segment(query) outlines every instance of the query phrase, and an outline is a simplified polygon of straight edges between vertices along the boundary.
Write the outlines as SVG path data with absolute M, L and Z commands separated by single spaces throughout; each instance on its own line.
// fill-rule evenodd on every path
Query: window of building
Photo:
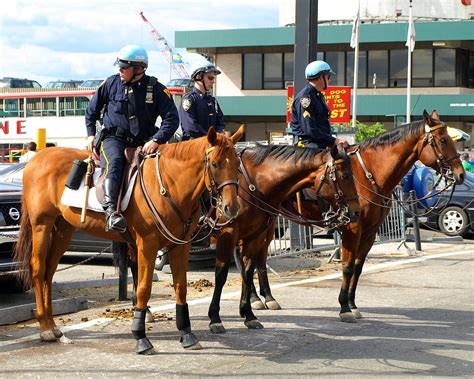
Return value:
M 367 88 L 367 76 L 366 72 L 367 68 L 367 51 L 359 51 L 358 68 L 358 88 Z M 354 52 L 350 50 L 347 54 L 346 81 L 346 85 L 353 87 L 354 77 Z
M 294 63 L 294 53 L 269 53 L 265 54 L 243 54 L 243 78 L 242 89 L 281 89 L 285 88 L 285 81 L 293 81 Z
M 262 54 L 243 54 L 243 89 L 262 89 L 263 85 L 263 79 L 262 75 L 263 67 L 263 58 Z
M 273 53 L 271 54 L 264 54 L 263 85 L 264 89 L 281 89 L 283 80 L 283 54 Z
M 326 61 L 330 66 L 333 71 L 336 72 L 336 76 L 331 77 L 331 85 L 336 86 L 343 86 L 345 81 L 345 52 L 326 52 Z
M 406 48 L 401 50 L 389 50 L 390 58 L 390 72 L 389 83 L 390 87 L 407 87 L 407 62 L 408 58 Z
M 456 49 L 435 49 L 434 70 L 435 70 L 434 81 L 435 86 L 445 87 L 448 86 L 456 86 Z
M 433 86 L 433 49 L 415 49 L 413 53 L 412 60 L 412 87 L 429 87 Z
M 384 50 L 373 50 L 368 52 L 368 81 L 371 87 L 388 87 L 388 51 Z
M 293 81 L 294 79 L 294 54 L 292 53 L 285 53 L 284 56 L 284 62 L 283 73 L 284 81 Z

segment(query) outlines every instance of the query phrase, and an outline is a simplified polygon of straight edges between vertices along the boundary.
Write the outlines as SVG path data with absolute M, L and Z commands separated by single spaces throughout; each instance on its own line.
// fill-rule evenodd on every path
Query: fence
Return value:
M 332 238 L 327 235 L 321 239 L 323 233 L 326 234 L 325 230 L 315 227 L 307 227 L 296 224 L 280 216 L 277 220 L 275 237 L 269 247 L 269 258 L 313 252 L 317 252 L 336 250 L 340 244 L 340 236 L 338 232 L 333 233 Z M 394 242 L 405 240 L 405 217 L 403 209 L 397 201 L 393 201 L 390 211 L 377 233 L 375 243 Z M 396 189 L 400 195 L 401 189 Z

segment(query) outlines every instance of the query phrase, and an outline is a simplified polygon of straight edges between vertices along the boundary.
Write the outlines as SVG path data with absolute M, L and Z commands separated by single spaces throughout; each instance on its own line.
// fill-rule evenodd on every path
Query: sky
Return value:
M 33 79 L 43 84 L 51 80 L 90 79 L 103 79 L 117 72 L 117 68 L 113 66 L 118 52 L 124 45 L 135 44 L 143 46 L 149 53 L 149 66 L 147 73 L 158 77 L 165 84 L 170 78 L 169 67 L 152 37 L 148 26 L 141 20 L 139 13 L 143 11 L 145 16 L 160 34 L 174 47 L 174 31 L 272 27 L 278 26 L 279 1 L 273 0 L 141 0 L 81 0 L 77 1 L 57 0 L 9 0 L 3 3 L 0 15 L 0 77 L 13 77 Z M 190 64 L 201 58 L 195 54 L 188 54 L 182 49 L 177 49 Z

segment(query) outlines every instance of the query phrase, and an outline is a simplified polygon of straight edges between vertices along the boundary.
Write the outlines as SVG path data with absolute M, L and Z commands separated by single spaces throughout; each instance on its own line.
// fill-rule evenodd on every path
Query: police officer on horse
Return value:
M 119 73 L 109 77 L 101 85 L 93 96 L 86 111 L 85 117 L 88 137 L 88 150 L 96 155 L 100 155 L 101 164 L 106 173 L 106 178 L 103 184 L 104 194 L 104 208 L 106 220 L 106 231 L 125 232 L 127 225 L 126 219 L 119 212 L 117 205 L 126 159 L 124 153 L 125 147 L 132 147 L 143 146 L 143 152 L 148 154 L 153 153 L 158 149 L 159 145 L 165 143 L 171 138 L 178 127 L 179 121 L 177 110 L 169 90 L 154 77 L 145 74 L 148 64 L 148 56 L 146 50 L 136 45 L 127 45 L 120 50 L 115 63 L 119 68 Z M 95 139 L 96 123 L 101 117 L 102 113 L 104 127 Z M 155 124 L 159 115 L 162 120 L 161 126 L 158 130 Z
M 339 143 L 346 142 L 342 139 L 333 137 L 331 133 L 331 126 L 329 121 L 330 111 L 322 91 L 327 89 L 331 75 L 335 75 L 328 63 L 321 61 L 313 61 L 307 65 L 305 72 L 305 76 L 308 82 L 305 86 L 295 97 L 292 104 L 291 125 L 292 133 L 294 137 L 294 144 L 300 146 L 323 148 Z
M 225 126 L 222 112 L 218 104 L 216 99 L 212 94 L 216 76 L 222 72 L 213 65 L 207 62 L 205 63 L 198 63 L 192 72 L 191 78 L 194 82 L 194 89 L 183 97 L 179 107 L 179 113 L 183 135 L 182 140 L 187 140 L 207 135 L 208 131 L 212 125 L 217 132 L 223 132 Z

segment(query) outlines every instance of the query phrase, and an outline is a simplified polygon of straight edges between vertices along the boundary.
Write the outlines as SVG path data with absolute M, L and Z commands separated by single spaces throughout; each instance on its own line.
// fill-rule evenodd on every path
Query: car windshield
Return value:
M 81 87 L 91 88 L 92 87 L 97 87 L 101 84 L 103 80 L 99 79 L 95 80 L 87 80 L 83 82 L 80 86 Z
M 26 164 L 26 162 L 22 163 L 13 163 L 0 167 L 0 182 L 17 183 L 22 183 L 23 170 Z

